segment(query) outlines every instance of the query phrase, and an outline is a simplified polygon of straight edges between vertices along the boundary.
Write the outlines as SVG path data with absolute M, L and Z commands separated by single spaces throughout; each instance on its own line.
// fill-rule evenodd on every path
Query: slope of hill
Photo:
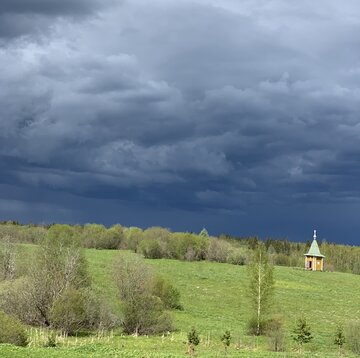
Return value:
M 0 346 L 0 355 L 15 357 L 63 357 L 92 356 L 151 357 L 182 357 L 186 351 L 186 333 L 194 326 L 200 333 L 202 340 L 197 350 L 199 357 L 218 357 L 223 355 L 224 351 L 219 337 L 228 329 L 234 338 L 227 357 L 279 357 L 279 354 L 267 352 L 267 342 L 265 337 L 256 338 L 246 335 L 246 323 L 251 315 L 247 294 L 246 267 L 202 261 L 198 262 L 186 262 L 174 260 L 146 260 L 158 272 L 169 279 L 181 292 L 183 311 L 174 312 L 177 331 L 166 336 L 152 337 L 110 336 L 97 340 L 90 337 L 69 339 L 69 347 L 49 348 L 16 348 L 9 346 Z M 337 350 L 333 342 L 336 325 L 347 320 L 359 317 L 358 294 L 360 290 L 360 276 L 342 273 L 310 272 L 295 268 L 275 267 L 276 288 L 273 312 L 284 315 L 285 323 L 287 353 L 281 353 L 281 357 L 299 356 L 290 335 L 296 320 L 300 315 L 304 315 L 310 324 L 315 339 L 306 348 L 310 353 L 304 355 L 323 357 L 337 356 Z M 114 309 L 118 309 L 119 305 L 116 298 L 116 288 L 112 280 L 112 261 L 116 255 L 131 253 L 117 251 L 88 249 L 86 253 L 94 285 L 100 293 L 104 295 Z

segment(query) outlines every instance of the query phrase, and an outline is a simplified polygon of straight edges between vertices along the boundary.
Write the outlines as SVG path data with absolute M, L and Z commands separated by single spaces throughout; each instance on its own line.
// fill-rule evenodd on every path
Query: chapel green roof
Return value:
M 321 254 L 319 248 L 318 244 L 316 240 L 316 230 L 314 230 L 314 232 L 313 241 L 307 254 L 304 255 L 307 256 L 312 256 L 321 257 L 325 257 L 325 256 Z

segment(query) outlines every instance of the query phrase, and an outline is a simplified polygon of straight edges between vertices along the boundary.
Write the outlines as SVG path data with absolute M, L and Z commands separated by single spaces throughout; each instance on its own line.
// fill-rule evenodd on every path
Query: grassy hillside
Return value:
M 224 355 L 219 336 L 229 329 L 234 337 L 228 356 L 241 357 L 295 357 L 299 356 L 291 339 L 291 332 L 296 318 L 304 314 L 311 326 L 315 340 L 305 348 L 310 353 L 303 355 L 323 357 L 338 356 L 333 341 L 336 324 L 360 316 L 359 308 L 360 276 L 342 273 L 312 272 L 292 268 L 276 267 L 275 272 L 276 287 L 273 311 L 284 315 L 286 323 L 287 353 L 266 353 L 267 343 L 263 337 L 257 339 L 246 335 L 245 325 L 250 315 L 246 289 L 247 282 L 246 267 L 207 262 L 186 262 L 162 259 L 146 261 L 158 272 L 169 279 L 181 292 L 184 311 L 174 312 L 175 323 L 178 331 L 167 336 L 153 337 L 129 337 L 113 335 L 98 339 L 92 337 L 68 339 L 64 347 L 48 349 L 32 347 L 24 349 L 7 346 L 0 346 L 0 356 L 23 357 L 72 357 L 91 356 L 96 357 L 107 356 L 130 357 L 185 357 L 186 347 L 186 334 L 193 325 L 201 334 L 202 341 L 198 349 L 198 357 L 220 357 Z M 119 304 L 116 299 L 116 289 L 112 281 L 112 261 L 116 255 L 129 253 L 114 251 L 88 249 L 86 253 L 94 286 L 101 294 L 105 296 L 114 309 L 119 309 Z

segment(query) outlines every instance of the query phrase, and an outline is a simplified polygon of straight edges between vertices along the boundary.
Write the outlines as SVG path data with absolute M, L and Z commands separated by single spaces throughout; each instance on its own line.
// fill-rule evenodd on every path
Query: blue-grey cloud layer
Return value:
M 356 35 L 360 29 L 360 3 L 353 1 L 273 1 L 157 0 L 150 3 L 144 0 L 124 1 L 9 1 L 0 3 L 0 67 L 0 153 L 1 157 L 0 214 L 4 217 L 18 217 L 26 220 L 105 221 L 145 225 L 160 224 L 182 229 L 196 229 L 205 225 L 215 232 L 288 236 L 295 239 L 304 238 L 314 225 L 330 240 L 355 242 L 350 235 L 360 228 L 352 219 L 354 210 L 359 210 L 359 165 L 360 41 Z

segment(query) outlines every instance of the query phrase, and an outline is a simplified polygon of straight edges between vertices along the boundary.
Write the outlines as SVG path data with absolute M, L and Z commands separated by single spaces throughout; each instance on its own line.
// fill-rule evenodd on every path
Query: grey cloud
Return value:
M 31 40 L 37 37 L 44 38 L 50 31 L 54 31 L 58 20 L 63 21 L 65 19 L 72 20 L 86 17 L 90 15 L 96 15 L 98 11 L 105 9 L 116 3 L 121 4 L 121 0 L 116 1 L 114 0 L 78 0 L 74 1 L 70 0 L 2 0 L 0 3 L 0 45 L 6 46 L 12 39 L 24 36 Z
M 2 0 L 0 4 L 0 13 L 18 13 L 22 14 L 27 13 L 53 15 L 82 14 L 90 12 L 97 8 L 101 6 L 101 2 L 98 0 L 79 0 L 75 1 L 69 0 Z M 108 3 L 111 1 L 105 0 L 104 3 Z
M 150 3 L 143 1 L 125 2 L 103 11 L 91 21 L 74 22 L 60 20 L 52 32 L 44 33 L 45 41 L 8 40 L 6 49 L 0 50 L 0 66 L 8 70 L 0 73 L 0 105 L 2 109 L 0 120 L 0 153 L 3 184 L 11 183 L 32 190 L 62 191 L 85 200 L 107 200 L 116 198 L 146 206 L 207 213 L 239 213 L 245 218 L 261 206 L 270 211 L 278 205 L 288 206 L 301 211 L 301 205 L 330 203 L 339 206 L 350 201 L 357 205 L 359 173 L 359 72 L 357 39 L 351 40 L 359 25 L 354 16 L 360 9 L 354 1 L 339 12 L 323 8 L 324 2 L 301 4 L 281 1 L 185 1 L 181 4 L 169 0 Z M 21 7 L 21 2 L 4 2 L 0 7 L 5 15 L 44 19 L 52 17 L 96 13 L 98 2 L 78 2 L 72 10 L 70 2 L 52 4 L 38 1 Z

